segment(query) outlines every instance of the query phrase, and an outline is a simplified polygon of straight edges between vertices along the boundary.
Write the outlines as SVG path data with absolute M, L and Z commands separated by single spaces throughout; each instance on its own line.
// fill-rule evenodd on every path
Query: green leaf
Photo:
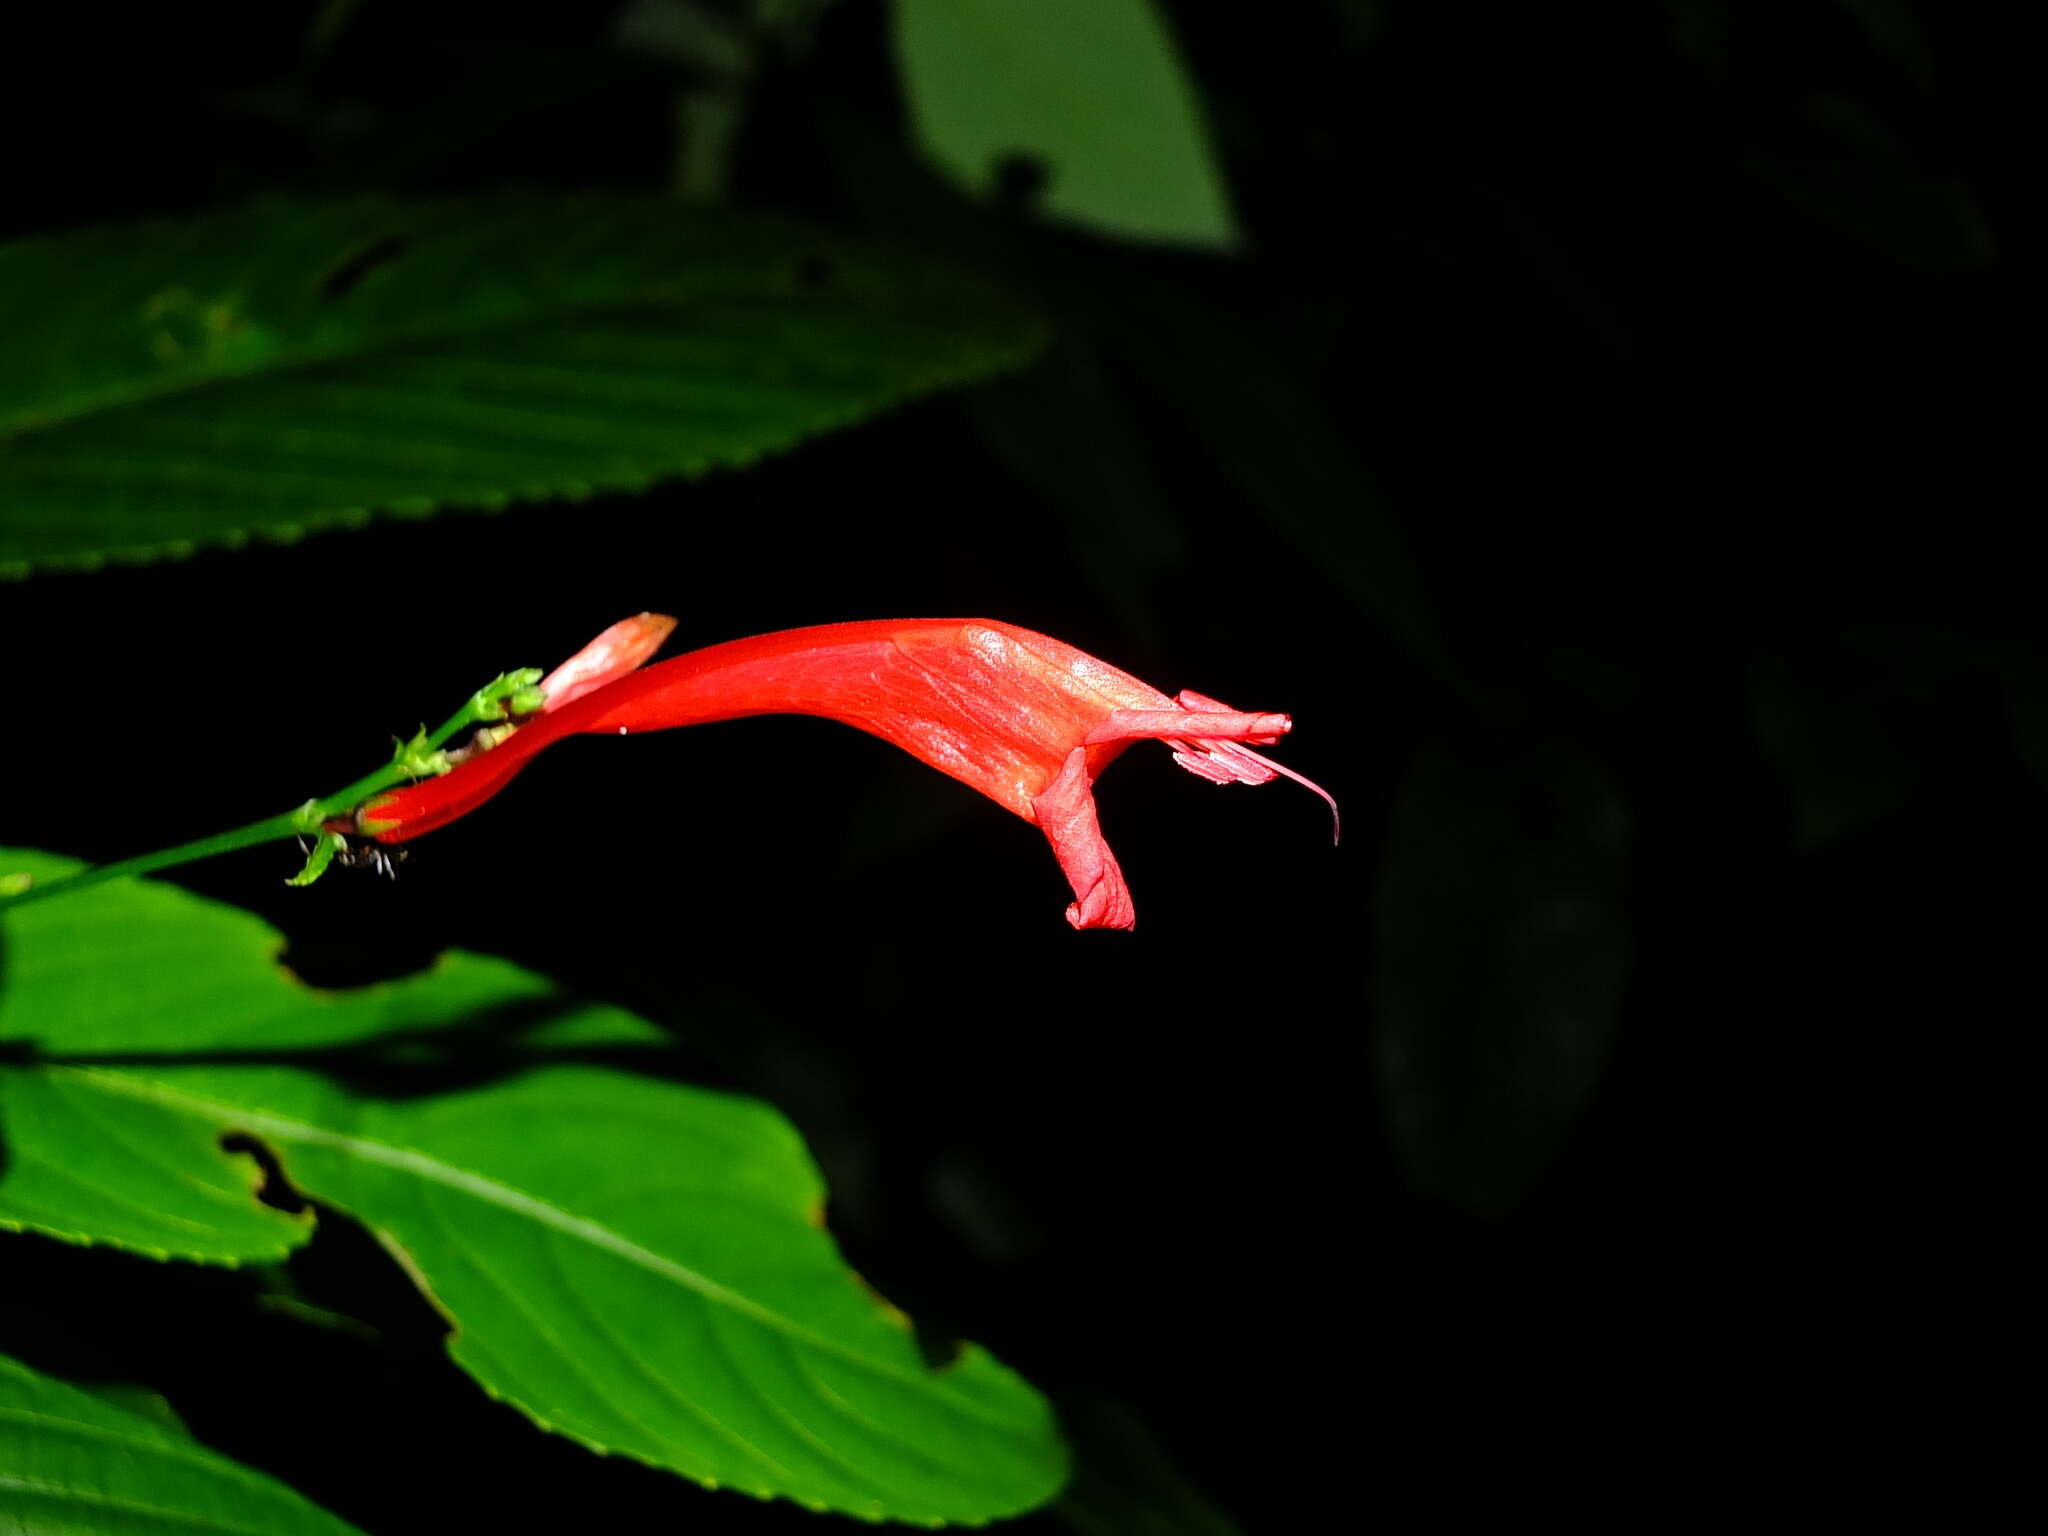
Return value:
M 28 238 L 0 248 L 0 575 L 44 565 L 89 566 L 360 524 L 379 511 L 406 514 L 643 488 L 657 479 L 740 465 L 922 394 L 1019 364 L 1037 344 L 1036 323 L 992 290 L 928 260 L 764 218 L 684 209 L 669 200 L 620 195 L 513 195 L 450 201 L 278 202 L 172 221 Z
M 1829 643 L 1825 635 L 1804 645 L 1778 646 L 1753 654 L 1748 671 L 1750 722 L 1758 748 L 1775 777 L 1789 812 L 1795 851 L 1808 855 L 1865 831 L 1899 813 L 1917 794 L 1923 774 L 1908 705 L 1897 678 L 1875 672 L 1870 659 Z
M 974 1345 L 941 1369 L 927 1368 L 907 1322 L 847 1270 L 823 1225 L 825 1189 L 796 1132 L 768 1106 L 563 1057 L 648 1039 L 652 1027 L 620 1011 L 575 1003 L 507 963 L 452 954 L 430 975 L 355 994 L 307 990 L 273 963 L 278 938 L 256 919 L 148 882 L 121 882 L 7 913 L 7 986 L 0 998 L 0 1104 L 10 1156 L 0 1180 L 0 1224 L 169 1256 L 229 1261 L 272 1257 L 305 1236 L 304 1221 L 256 1204 L 254 1163 L 220 1148 L 224 1137 L 267 1146 L 297 1190 L 360 1218 L 451 1322 L 453 1356 L 490 1391 L 554 1431 L 718 1485 L 875 1519 L 981 1523 L 1050 1499 L 1064 1479 L 1064 1455 L 1047 1404 L 1022 1380 Z M 425 1064 L 442 1072 L 470 1062 L 499 1075 L 440 1095 L 377 1098 L 348 1086 Z M 0 862 L 51 879 L 73 865 L 16 851 Z
M 1045 213 L 1125 236 L 1221 249 L 1235 248 L 1238 237 L 1221 175 L 1208 148 L 1197 93 L 1178 57 L 1171 34 L 1152 0 L 895 0 L 895 43 L 917 134 L 927 157 L 970 192 L 987 198 L 999 191 L 1005 162 L 1021 157 L 1037 162 L 1048 176 L 1040 204 Z
M 977 393 L 968 414 L 992 455 L 1048 509 L 1047 526 L 1063 531 L 1068 555 L 1102 609 L 1117 616 L 1125 632 L 1151 635 L 1158 630 L 1157 595 L 1187 577 L 1187 532 L 1180 508 L 1159 480 L 1130 407 L 1112 384 L 1102 359 L 1072 334 L 1034 368 Z
M 1928 165 L 1878 111 L 1850 94 L 1816 91 L 1801 102 L 1799 116 L 1766 137 L 1731 134 L 1725 161 L 1718 155 L 1710 162 L 1741 184 L 1764 194 L 1786 213 L 1877 261 L 1921 275 L 1957 278 L 1986 274 L 2001 255 L 1993 224 L 1967 181 Z
M 1279 357 L 1267 328 L 1196 289 L 1150 280 L 1143 291 L 1126 287 L 1109 317 L 1121 347 L 1158 399 L 1176 413 L 1219 475 L 1235 485 L 1248 504 L 1422 669 L 1457 691 L 1471 691 L 1399 516 L 1400 490 L 1360 446 L 1360 424 L 1336 420 L 1306 380 L 1313 370 L 1303 361 Z
M 161 1418 L 128 1412 L 96 1395 L 38 1373 L 0 1355 L 0 1530 L 47 1536 L 157 1536 L 180 1530 L 244 1533 L 248 1536 L 346 1536 L 357 1529 L 314 1505 L 280 1483 L 207 1448 Z
M 1192 1486 L 1142 1419 L 1118 1403 L 1100 1401 L 1074 1404 L 1072 1423 L 1078 1461 L 1074 1482 L 1053 1507 L 1053 1513 L 1078 1536 L 1242 1536 L 1241 1529 Z
M 1935 86 L 1933 54 L 1913 0 L 1834 0 L 1835 8 L 1843 13 L 1861 32 L 1871 50 L 1903 71 L 1915 86 L 1926 90 Z
M 1747 669 L 1750 723 L 1755 745 L 1777 782 L 1798 854 L 1813 854 L 1859 836 L 1900 814 L 1935 783 L 1937 767 L 1957 720 L 1974 709 L 1999 649 L 1994 638 L 2012 634 L 1989 604 L 1970 615 L 1919 603 L 1890 603 L 1759 629 L 1752 643 Z
M 2031 774 L 2038 789 L 2048 794 L 2048 658 L 2017 647 L 1996 659 L 1999 692 L 2003 702 L 2006 725 L 2015 750 Z
M 1375 1058 L 1394 1146 L 1410 1184 L 1425 1197 L 1488 1219 L 1506 1215 L 1544 1178 L 1591 1101 L 1611 1052 L 1632 947 L 1624 900 L 1629 823 L 1617 787 L 1600 763 L 1563 743 L 1494 743 L 1484 749 L 1435 740 L 1420 749 L 1398 794 L 1375 901 L 1373 988 Z

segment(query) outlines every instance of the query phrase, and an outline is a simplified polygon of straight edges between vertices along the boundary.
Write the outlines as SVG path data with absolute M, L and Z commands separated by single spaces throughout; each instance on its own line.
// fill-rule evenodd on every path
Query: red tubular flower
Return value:
M 1087 654 L 1041 634 L 991 620 L 896 620 L 820 625 L 715 645 L 631 672 L 533 720 L 506 741 L 446 774 L 375 799 L 358 814 L 360 829 L 386 843 L 404 842 L 465 815 L 496 793 L 541 749 L 564 735 L 665 729 L 770 713 L 794 713 L 832 718 L 884 739 L 995 800 L 1044 830 L 1077 898 L 1066 913 L 1075 928 L 1132 928 L 1135 914 L 1121 870 L 1100 832 L 1092 790 L 1095 777 L 1136 740 L 1160 739 L 1183 768 L 1218 783 L 1265 783 L 1281 775 L 1306 785 L 1337 810 L 1328 792 L 1246 746 L 1272 744 L 1292 728 L 1288 715 L 1242 713 L 1192 691 L 1173 698 Z

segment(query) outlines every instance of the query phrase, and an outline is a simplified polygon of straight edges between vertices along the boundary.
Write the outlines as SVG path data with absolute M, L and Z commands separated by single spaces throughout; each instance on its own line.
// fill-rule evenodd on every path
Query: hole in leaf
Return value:
M 795 281 L 800 288 L 815 289 L 827 287 L 832 283 L 836 274 L 833 264 L 829 258 L 813 253 L 800 259 L 795 268 Z
M 300 1214 L 308 1209 L 308 1203 L 291 1184 L 274 1153 L 262 1142 L 246 1133 L 228 1132 L 221 1136 L 219 1144 L 224 1152 L 248 1154 L 257 1164 L 263 1176 L 254 1193 L 261 1204 L 290 1214 Z
M 328 272 L 319 285 L 320 297 L 331 302 L 341 299 L 358 286 L 372 273 L 396 260 L 406 250 L 406 242 L 399 236 L 387 235 L 377 238 L 357 248 Z
M 403 931 L 398 923 L 346 911 L 331 915 L 328 921 L 305 932 L 293 934 L 278 963 L 303 985 L 325 991 L 338 991 L 364 987 L 426 972 L 435 964 L 441 949 L 432 939 Z
M 965 1344 L 959 1334 L 941 1325 L 918 1321 L 913 1324 L 913 1336 L 923 1362 L 928 1369 L 936 1371 L 948 1369 L 960 1359 Z
M 994 198 L 1000 206 L 1019 212 L 1031 211 L 1041 201 L 1052 181 L 1052 169 L 1043 158 L 1026 152 L 1016 151 L 999 156 L 994 165 Z

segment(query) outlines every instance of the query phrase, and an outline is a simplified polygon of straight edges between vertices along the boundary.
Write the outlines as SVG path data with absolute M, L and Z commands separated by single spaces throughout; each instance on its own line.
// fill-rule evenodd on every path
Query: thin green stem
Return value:
M 545 697 L 536 686 L 542 675 L 539 669 L 523 669 L 504 674 L 472 695 L 465 705 L 425 739 L 424 746 L 427 751 L 439 750 L 455 735 L 468 726 L 503 721 L 511 714 L 525 715 L 536 712 L 544 706 Z
M 392 763 L 362 778 L 337 793 L 240 828 L 116 862 L 100 865 L 0 898 L 0 910 L 53 896 L 74 892 L 121 877 L 144 874 L 194 862 L 239 849 L 299 837 L 320 835 L 324 821 L 347 814 L 364 800 L 411 777 L 399 763 Z
M 532 713 L 544 702 L 536 688 L 538 669 L 505 674 L 471 696 L 464 706 L 430 736 L 423 733 L 410 742 L 400 744 L 391 761 L 332 794 L 237 829 L 116 862 L 91 867 L 67 876 L 18 891 L 0 890 L 0 910 L 83 889 L 125 876 L 138 875 L 187 864 L 239 849 L 292 838 L 323 835 L 326 821 L 349 815 L 369 797 L 403 783 L 446 770 L 447 764 L 439 749 L 467 726 L 506 720 L 509 712 Z
M 122 877 L 142 874 L 193 862 L 245 847 L 301 835 L 300 813 L 295 810 L 233 830 L 135 857 L 92 867 L 0 898 L 0 909 L 11 908 L 52 896 L 73 892 Z

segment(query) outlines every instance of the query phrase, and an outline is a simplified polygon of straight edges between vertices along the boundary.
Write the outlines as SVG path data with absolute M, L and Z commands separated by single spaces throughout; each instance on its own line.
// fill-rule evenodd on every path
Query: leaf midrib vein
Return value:
M 756 1301 L 589 1218 L 577 1216 L 548 1201 L 505 1183 L 445 1162 L 421 1152 L 183 1091 L 165 1083 L 92 1068 L 49 1068 L 54 1072 L 80 1077 L 110 1093 L 181 1106 L 233 1123 L 236 1127 L 289 1142 L 321 1146 L 454 1189 L 582 1241 L 697 1294 L 705 1302 L 726 1307 L 768 1329 L 905 1386 L 943 1398 L 952 1406 L 1010 1432 L 1018 1427 L 982 1412 L 972 1401 L 950 1393 L 938 1372 L 918 1378 L 808 1329 Z
M 113 386 L 0 421 L 0 442 L 61 428 L 84 419 L 234 383 L 303 372 L 318 367 L 348 365 L 405 352 L 430 352 L 440 346 L 501 334 L 632 313 L 646 307 L 677 315 L 727 302 L 786 299 L 798 304 L 817 302 L 815 298 L 793 290 L 783 294 L 742 286 L 679 297 L 663 303 L 657 283 L 647 288 L 581 304 L 538 305 L 522 312 L 468 323 L 401 327 L 366 344 L 311 351 L 299 356 L 180 379 L 146 378 L 125 386 Z

